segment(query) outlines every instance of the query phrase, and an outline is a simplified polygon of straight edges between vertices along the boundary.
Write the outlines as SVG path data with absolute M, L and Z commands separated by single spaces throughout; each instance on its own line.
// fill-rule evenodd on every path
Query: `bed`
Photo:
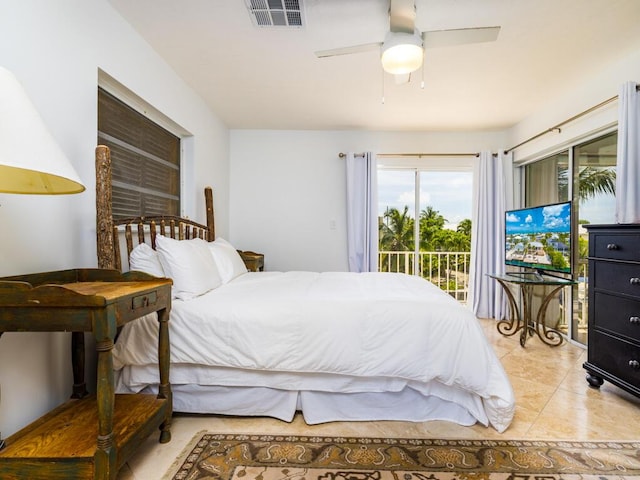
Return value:
M 390 273 L 309 272 L 248 272 L 241 252 L 224 239 L 215 237 L 212 192 L 205 188 L 207 225 L 171 217 L 140 218 L 114 221 L 111 214 L 109 150 L 101 145 L 96 149 L 98 258 L 100 268 L 134 269 L 174 279 L 170 325 L 171 356 L 170 377 L 175 412 L 251 416 L 270 416 L 289 422 L 299 410 L 308 424 L 341 421 L 395 420 L 412 421 L 446 420 L 463 425 L 483 424 L 502 432 L 510 425 L 514 412 L 514 397 L 510 382 L 473 313 L 431 283 L 419 277 Z M 157 392 L 157 321 L 151 315 L 124 327 L 113 350 L 118 392 Z

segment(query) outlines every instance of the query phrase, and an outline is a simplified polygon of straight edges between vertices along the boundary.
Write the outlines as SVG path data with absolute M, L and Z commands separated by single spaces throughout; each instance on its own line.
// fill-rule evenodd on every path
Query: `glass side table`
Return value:
M 537 335 L 542 342 L 550 346 L 559 346 L 563 341 L 563 336 L 559 331 L 546 326 L 546 319 L 547 307 L 556 294 L 565 287 L 575 284 L 574 280 L 532 272 L 514 272 L 501 275 L 487 274 L 494 279 L 503 287 L 508 299 L 510 311 L 510 319 L 498 321 L 497 328 L 502 335 L 511 336 L 520 332 L 520 345 L 524 347 L 529 336 Z M 534 319 L 532 305 L 533 290 L 539 286 L 552 286 L 551 290 L 545 295 Z M 522 301 L 522 309 L 519 308 L 518 303 L 509 285 L 514 285 L 519 288 Z

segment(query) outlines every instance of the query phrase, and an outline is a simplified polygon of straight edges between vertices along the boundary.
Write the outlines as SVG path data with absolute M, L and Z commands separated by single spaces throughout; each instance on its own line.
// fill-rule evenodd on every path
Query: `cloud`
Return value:
M 508 213 L 506 217 L 506 221 L 509 222 L 518 222 L 520 221 L 520 217 L 513 213 Z
M 525 223 L 532 223 L 533 221 L 533 219 L 531 215 L 529 215 L 531 214 L 527 215 L 525 219 Z
M 564 210 L 564 205 L 552 205 L 544 208 L 542 212 L 543 218 L 543 225 L 548 228 L 552 229 L 564 226 L 567 224 L 568 217 L 562 217 Z
M 397 199 L 396 203 L 404 205 L 413 205 L 415 202 L 415 193 L 412 189 L 411 191 L 406 191 L 400 194 Z M 421 204 L 425 204 L 428 205 L 431 200 L 431 196 L 427 191 L 421 190 L 420 194 L 420 198 Z

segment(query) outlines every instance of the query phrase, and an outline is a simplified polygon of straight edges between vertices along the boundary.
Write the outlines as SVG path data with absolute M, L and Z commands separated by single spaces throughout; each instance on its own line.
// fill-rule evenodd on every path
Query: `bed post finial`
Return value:
M 214 210 L 213 209 L 213 195 L 211 187 L 205 187 L 205 196 L 206 212 L 207 234 L 207 241 L 211 242 L 215 240 Z
M 114 246 L 112 208 L 111 167 L 110 151 L 108 147 L 103 145 L 98 145 L 95 150 L 96 184 L 96 232 L 98 264 L 98 268 L 116 268 Z

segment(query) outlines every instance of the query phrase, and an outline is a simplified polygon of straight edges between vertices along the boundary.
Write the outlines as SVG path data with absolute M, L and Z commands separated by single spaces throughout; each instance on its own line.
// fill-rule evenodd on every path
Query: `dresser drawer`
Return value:
M 603 234 L 595 234 L 590 241 L 590 256 L 595 257 L 608 259 L 638 261 L 640 260 L 640 233 L 628 234 Z
M 621 335 L 640 343 L 640 301 L 630 299 L 599 292 L 595 292 L 593 297 L 594 301 L 593 310 L 594 315 L 592 321 L 595 328 L 601 330 L 605 330 L 614 334 Z
M 632 385 L 640 385 L 640 346 L 614 338 L 606 334 L 598 332 L 590 332 L 589 341 L 588 359 L 590 363 L 608 372 L 618 378 Z
M 589 272 L 591 287 L 596 289 L 636 296 L 640 297 L 640 264 L 634 264 L 599 261 L 590 261 L 590 272 Z

